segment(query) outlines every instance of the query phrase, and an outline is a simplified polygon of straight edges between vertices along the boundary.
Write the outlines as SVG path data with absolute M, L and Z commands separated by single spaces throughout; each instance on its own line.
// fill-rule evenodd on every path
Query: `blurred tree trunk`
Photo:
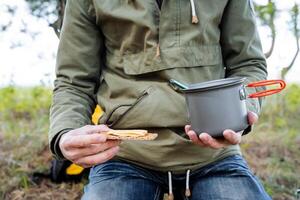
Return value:
M 275 3 L 270 0 L 269 1 L 267 6 L 269 7 L 268 11 L 269 17 L 268 22 L 269 20 L 269 25 L 271 32 L 271 36 L 272 40 L 271 45 L 269 51 L 265 53 L 266 58 L 269 58 L 272 54 L 274 49 L 276 37 L 276 30 L 275 25 L 274 23 L 277 12 L 277 9 Z
M 271 35 L 272 40 L 271 45 L 269 51 L 268 50 L 265 54 L 265 57 L 268 59 L 272 54 L 275 46 L 276 36 L 276 31 L 274 23 L 274 18 L 273 18 L 270 23 Z
M 259 18 L 263 26 L 267 26 L 270 29 L 271 33 L 271 45 L 269 49 L 265 54 L 266 58 L 269 58 L 272 54 L 275 46 L 276 36 L 276 27 L 275 23 L 274 23 L 277 16 L 278 10 L 274 1 L 275 0 L 268 0 L 268 3 L 265 5 L 256 5 L 255 7 Z M 299 22 L 300 21 L 299 16 L 299 5 L 295 4 L 291 9 L 289 12 L 291 17 L 291 19 L 289 23 L 291 26 L 291 32 L 292 32 L 295 39 L 297 49 L 289 65 L 281 70 L 281 79 L 285 79 L 287 74 L 291 69 L 293 67 L 298 56 L 300 51 L 299 41 L 300 37 Z
M 268 0 L 268 3 L 265 5 L 256 5 L 255 7 L 258 14 L 258 16 L 263 26 L 267 26 L 270 29 L 271 33 L 271 38 L 272 40 L 271 45 L 269 49 L 265 54 L 265 57 L 268 58 L 272 55 L 274 49 L 276 38 L 276 29 L 275 24 L 274 22 L 277 15 L 277 10 L 278 12 L 275 2 L 274 4 L 274 0 Z
M 65 6 L 66 4 L 66 0 L 57 0 L 57 5 L 58 15 L 58 19 L 53 23 L 49 25 L 54 29 L 54 30 L 57 36 L 59 37 L 61 30 L 64 17 Z
M 281 73 L 281 77 L 283 80 L 285 79 L 287 74 L 291 69 L 293 67 L 296 60 L 299 54 L 300 49 L 299 42 L 300 37 L 299 20 L 299 5 L 295 4 L 291 10 L 290 9 L 291 17 L 291 23 L 290 21 L 291 26 L 291 30 L 293 33 L 295 39 L 296 45 L 296 51 L 292 60 L 290 64 L 286 67 L 282 69 Z

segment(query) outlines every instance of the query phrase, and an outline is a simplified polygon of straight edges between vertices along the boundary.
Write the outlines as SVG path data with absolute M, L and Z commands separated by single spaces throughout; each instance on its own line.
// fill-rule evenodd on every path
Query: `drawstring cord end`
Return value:
M 173 190 L 172 179 L 172 174 L 169 170 L 168 175 L 168 185 L 169 189 L 168 200 L 174 200 Z M 187 170 L 186 175 L 186 188 L 185 195 L 186 197 L 190 197 L 191 195 L 190 186 L 189 188 L 190 174 L 190 170 Z
M 173 194 L 169 194 L 168 196 L 168 200 L 174 200 L 174 195 Z
M 172 174 L 169 170 L 168 175 L 168 179 L 169 187 L 169 191 L 168 200 L 174 200 L 173 190 L 172 183 Z
M 192 13 L 192 24 L 196 24 L 200 21 L 199 20 L 196 13 L 195 4 L 194 0 L 190 0 L 191 7 Z
M 197 16 L 195 15 L 196 16 L 192 16 L 192 24 L 197 24 L 199 21 Z
M 186 175 L 186 188 L 185 195 L 186 197 L 190 197 L 191 196 L 191 192 L 189 187 L 190 175 L 190 170 L 187 170 Z
M 160 55 L 160 44 L 158 43 L 156 47 L 156 56 L 154 57 L 159 57 Z
M 191 192 L 190 189 L 186 189 L 185 194 L 186 197 L 190 197 L 191 196 Z

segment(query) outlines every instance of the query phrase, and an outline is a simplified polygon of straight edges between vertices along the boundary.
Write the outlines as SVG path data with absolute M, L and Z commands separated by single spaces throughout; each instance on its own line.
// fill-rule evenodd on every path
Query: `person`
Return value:
M 251 0 L 204 1 L 200 0 L 155 1 L 137 0 L 118 1 L 106 0 L 99 1 L 77 0 L 68 0 L 60 40 L 57 57 L 55 87 L 53 93 L 53 101 L 50 112 L 50 125 L 49 138 L 51 151 L 57 158 L 66 159 L 86 168 L 91 167 L 89 182 L 85 187 L 82 199 L 120 200 L 125 199 L 162 199 L 165 193 L 169 193 L 169 199 L 191 199 L 195 200 L 224 199 L 253 199 L 257 200 L 270 198 L 259 181 L 252 173 L 242 156 L 238 145 L 241 141 L 242 135 L 250 131 L 250 125 L 243 133 L 230 130 L 223 130 L 224 139 L 213 138 L 207 133 L 195 133 L 189 124 L 184 96 L 171 88 L 168 83 L 170 79 L 175 79 L 189 84 L 237 76 L 246 78 L 246 83 L 266 79 L 267 74 L 265 58 L 263 54 L 255 20 L 255 15 Z M 159 134 L 155 141 L 124 141 L 108 140 L 103 133 L 111 129 L 144 129 Z M 261 100 L 247 99 L 247 104 L 249 124 L 256 122 L 261 109 Z M 91 125 L 91 116 L 98 103 L 104 112 L 97 125 Z M 262 89 L 247 88 L 249 94 Z

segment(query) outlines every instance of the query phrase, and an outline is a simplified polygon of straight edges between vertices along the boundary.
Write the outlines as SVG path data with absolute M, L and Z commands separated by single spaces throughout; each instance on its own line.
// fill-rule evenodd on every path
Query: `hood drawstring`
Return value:
M 190 0 L 191 7 L 192 11 L 192 22 L 193 24 L 197 24 L 199 21 L 196 13 L 194 0 Z
M 170 171 L 168 173 L 168 177 L 169 191 L 168 200 L 174 200 L 173 190 L 172 185 L 172 175 Z
M 156 53 L 155 57 L 159 57 L 160 55 L 160 44 L 158 42 L 156 48 Z
M 198 17 L 196 13 L 195 4 L 194 0 L 190 0 L 191 7 L 192 13 L 192 24 L 197 24 L 199 21 Z M 156 48 L 156 53 L 155 57 L 158 58 L 156 57 L 160 57 L 160 45 L 158 41 Z
M 169 191 L 168 200 L 174 200 L 173 190 L 172 181 L 172 174 L 169 170 L 168 175 L 168 183 Z M 190 197 L 191 196 L 191 192 L 189 186 L 190 170 L 187 170 L 186 175 L 186 188 L 185 195 L 186 197 Z
M 191 192 L 189 186 L 190 171 L 191 170 L 187 170 L 186 177 L 186 188 L 185 195 L 186 197 L 190 197 L 191 196 Z

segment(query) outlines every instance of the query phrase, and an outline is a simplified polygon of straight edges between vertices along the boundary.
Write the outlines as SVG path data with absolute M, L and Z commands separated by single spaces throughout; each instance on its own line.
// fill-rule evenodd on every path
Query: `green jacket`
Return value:
M 240 76 L 246 77 L 248 82 L 266 79 L 266 64 L 257 30 L 253 8 L 251 0 L 195 0 L 195 8 L 199 20 L 197 24 L 192 23 L 191 5 L 189 0 L 164 0 L 160 11 L 155 1 L 141 0 L 130 1 L 94 0 L 68 0 L 66 10 L 65 19 L 61 34 L 57 58 L 55 87 L 54 91 L 50 117 L 50 130 L 49 137 L 51 150 L 56 156 L 61 157 L 58 145 L 59 137 L 68 131 L 91 123 L 91 117 L 95 107 L 98 103 L 104 111 L 99 123 L 105 123 L 115 129 L 130 128 L 142 128 L 159 133 L 159 137 L 154 141 L 148 142 L 123 142 L 120 151 L 116 159 L 121 159 L 147 167 L 163 171 L 171 170 L 177 172 L 200 167 L 227 156 L 240 153 L 238 145 L 217 150 L 202 148 L 191 143 L 185 135 L 183 128 L 185 124 L 189 124 L 184 96 L 171 88 L 168 84 L 169 79 L 173 78 L 186 83 L 195 83 L 227 77 Z M 261 104 L 257 99 L 247 100 L 247 105 L 249 110 L 259 113 Z M 248 89 L 251 94 L 256 89 Z

